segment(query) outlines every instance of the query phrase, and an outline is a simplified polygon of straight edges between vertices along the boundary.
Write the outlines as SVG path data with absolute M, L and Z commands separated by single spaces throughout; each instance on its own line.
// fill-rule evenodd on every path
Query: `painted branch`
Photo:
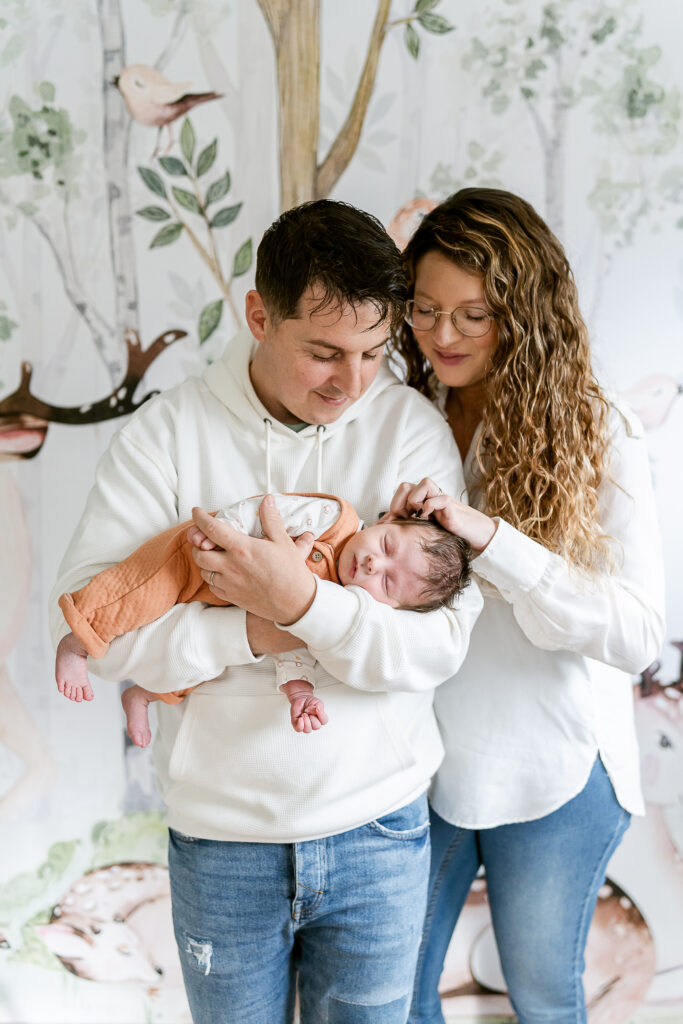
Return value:
M 276 50 L 278 49 L 282 24 L 286 16 L 291 5 L 292 0 L 257 0 L 272 37 Z
M 117 335 L 138 330 L 138 300 L 135 251 L 133 242 L 132 219 L 128 180 L 128 134 L 126 130 L 128 119 L 122 97 L 113 84 L 113 79 L 118 76 L 126 63 L 122 18 L 119 0 L 97 0 L 103 55 L 103 152 L 105 168 L 111 261 L 114 279 Z
M 69 257 L 68 246 L 65 251 L 52 235 L 47 224 L 38 213 L 30 214 L 31 220 L 47 243 L 53 254 L 63 285 L 65 293 L 71 304 L 88 328 L 96 348 L 108 369 L 110 375 L 121 374 L 121 355 L 113 329 L 93 306 L 80 285 L 75 269 Z
M 336 183 L 349 164 L 356 150 L 361 134 L 370 99 L 374 88 L 380 53 L 386 34 L 387 23 L 391 6 L 391 0 L 379 0 L 376 16 L 368 46 L 366 58 L 352 106 L 344 123 L 316 174 L 315 189 L 315 198 L 324 198 L 328 196 Z
M 137 333 L 128 331 L 125 338 L 128 359 L 124 378 L 111 394 L 93 403 L 85 403 L 77 407 L 61 407 L 49 404 L 31 394 L 30 389 L 33 368 L 30 362 L 22 362 L 22 375 L 18 389 L 0 402 L 0 420 L 23 415 L 30 415 L 45 421 L 76 425 L 106 421 L 133 412 L 157 392 L 150 392 L 137 403 L 133 401 L 134 393 L 144 374 L 153 361 L 173 343 L 187 334 L 181 330 L 169 330 L 160 336 L 143 352 Z

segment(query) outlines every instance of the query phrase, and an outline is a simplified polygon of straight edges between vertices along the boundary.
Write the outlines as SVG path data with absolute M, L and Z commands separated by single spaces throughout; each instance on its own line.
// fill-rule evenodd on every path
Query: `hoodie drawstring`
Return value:
M 264 418 L 264 422 L 266 433 L 265 444 L 266 466 L 266 494 L 272 494 L 271 464 L 271 439 L 272 421 L 268 418 Z
M 317 459 L 316 490 L 318 493 L 322 493 L 322 468 L 323 436 L 326 430 L 325 425 L 318 425 L 316 431 Z

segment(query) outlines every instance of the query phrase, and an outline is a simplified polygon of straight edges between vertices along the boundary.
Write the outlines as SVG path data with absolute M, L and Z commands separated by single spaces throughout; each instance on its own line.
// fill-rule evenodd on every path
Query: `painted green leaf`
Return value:
M 233 277 L 241 276 L 248 271 L 251 266 L 252 260 L 252 241 L 250 237 L 240 248 L 236 254 L 234 259 L 233 270 Z
M 218 140 L 214 139 L 212 143 L 201 152 L 198 158 L 196 172 L 199 178 L 208 171 L 213 164 L 217 154 Z
M 541 58 L 535 58 L 526 66 L 524 74 L 527 79 L 536 79 L 541 72 L 547 69 L 546 63 Z
M 192 165 L 196 139 L 194 130 L 189 118 L 185 118 L 182 125 L 180 139 L 181 149 L 186 160 L 191 167 Z
M 411 24 L 407 24 L 405 29 L 404 38 L 408 51 L 413 58 L 417 59 L 420 47 L 420 40 L 417 33 Z
M 172 187 L 172 193 L 178 204 L 189 211 L 197 214 L 201 214 L 201 207 L 195 195 L 189 191 L 176 187 Z
M 136 211 L 137 215 L 151 221 L 162 221 L 170 218 L 170 214 L 164 209 L 158 206 L 148 206 Z
M 14 34 L 8 41 L 0 53 L 0 67 L 6 67 L 16 59 L 23 52 L 25 45 L 23 38 L 18 34 Z
M 449 23 L 446 19 L 439 15 L 426 12 L 418 15 L 418 21 L 424 29 L 432 33 L 439 34 L 444 34 L 453 30 L 454 26 Z
M 179 236 L 183 228 L 182 224 L 177 222 L 165 226 L 155 235 L 150 244 L 149 249 L 153 248 L 168 245 L 175 241 Z
M 225 227 L 235 220 L 242 206 L 242 202 L 232 206 L 226 207 L 218 211 L 211 221 L 209 225 L 213 228 Z
M 138 171 L 146 186 L 154 193 L 162 197 L 166 198 L 166 189 L 160 176 L 154 171 L 148 168 L 142 167 L 138 167 Z
M 16 322 L 4 315 L 0 314 L 0 341 L 5 341 L 10 339 L 13 329 L 18 326 Z
M 53 882 L 61 878 L 72 861 L 78 841 L 60 841 L 51 845 L 46 858 L 36 869 L 18 874 L 0 885 L 0 923 L 8 924 L 16 914 L 17 910 L 24 907 L 45 893 Z
M 198 331 L 200 345 L 203 344 L 217 328 L 221 320 L 223 309 L 223 300 L 217 300 L 205 306 L 200 315 Z
M 46 103 L 50 103 L 54 102 L 56 91 L 54 84 L 48 81 L 44 81 L 39 84 L 38 91 L 40 96 Z
M 187 171 L 185 166 L 182 161 L 175 157 L 162 156 L 158 159 L 162 167 L 169 175 L 176 176 L 180 176 L 187 175 Z
M 206 195 L 206 204 L 207 208 L 212 203 L 224 197 L 229 190 L 231 182 L 230 174 L 227 170 L 225 175 L 212 184 L 209 188 Z
M 615 31 L 617 27 L 617 23 L 615 18 L 612 16 L 607 18 L 603 25 L 592 33 L 591 34 L 591 39 L 597 44 L 603 43 L 605 39 Z
M 417 0 L 414 10 L 416 14 L 432 11 L 439 4 L 440 0 Z
M 92 833 L 93 855 L 90 868 L 95 869 L 102 866 L 127 861 L 147 861 L 164 865 L 167 864 L 168 833 L 162 812 L 134 812 L 114 821 L 100 822 L 93 827 Z

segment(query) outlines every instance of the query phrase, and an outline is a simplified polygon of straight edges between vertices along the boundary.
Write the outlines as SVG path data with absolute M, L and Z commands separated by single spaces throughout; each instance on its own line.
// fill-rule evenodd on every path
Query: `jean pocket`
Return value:
M 200 838 L 188 835 L 169 827 L 168 829 L 171 839 L 179 843 L 192 844 L 200 842 Z
M 399 840 L 411 840 L 423 837 L 429 832 L 429 820 L 427 799 L 426 795 L 422 795 L 411 803 L 369 823 L 368 827 L 384 837 Z

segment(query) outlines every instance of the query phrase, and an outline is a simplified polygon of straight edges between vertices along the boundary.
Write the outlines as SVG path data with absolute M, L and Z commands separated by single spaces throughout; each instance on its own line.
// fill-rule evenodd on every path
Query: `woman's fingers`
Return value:
M 393 515 L 407 517 L 420 510 L 428 498 L 442 494 L 441 489 L 435 481 L 428 477 L 423 479 L 417 484 L 406 482 L 400 484 L 392 499 L 390 506 L 390 511 Z

